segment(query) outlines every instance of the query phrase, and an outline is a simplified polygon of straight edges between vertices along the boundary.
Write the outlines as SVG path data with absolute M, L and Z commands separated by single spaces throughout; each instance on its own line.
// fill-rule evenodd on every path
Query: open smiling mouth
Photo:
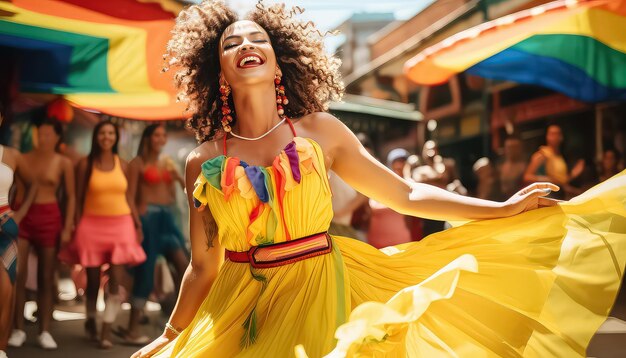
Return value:
M 249 68 L 259 66 L 263 64 L 264 64 L 264 60 L 259 56 L 255 54 L 249 54 L 240 58 L 237 64 L 238 69 L 239 68 Z

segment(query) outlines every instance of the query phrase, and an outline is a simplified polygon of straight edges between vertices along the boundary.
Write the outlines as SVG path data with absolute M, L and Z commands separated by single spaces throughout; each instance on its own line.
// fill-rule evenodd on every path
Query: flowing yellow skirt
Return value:
M 296 356 L 329 357 L 584 357 L 588 342 L 609 313 L 622 279 L 626 258 L 626 175 L 622 173 L 569 202 L 507 218 L 469 223 L 431 236 L 424 240 L 379 250 L 353 239 L 335 237 L 333 253 L 276 268 L 253 270 L 246 264 L 226 262 L 192 323 L 175 342 L 162 352 L 163 356 L 190 357 L 289 357 Z

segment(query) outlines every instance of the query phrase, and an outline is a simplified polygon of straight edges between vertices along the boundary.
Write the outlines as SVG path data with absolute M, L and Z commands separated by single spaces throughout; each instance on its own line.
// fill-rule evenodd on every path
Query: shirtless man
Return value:
M 45 349 L 57 349 L 57 344 L 49 332 L 53 308 L 54 277 L 58 242 L 65 244 L 70 241 L 73 222 L 75 203 L 74 174 L 72 162 L 55 151 L 61 140 L 62 130 L 60 123 L 44 119 L 37 127 L 37 147 L 23 156 L 28 166 L 30 184 L 37 184 L 38 188 L 34 201 L 25 218 L 20 222 L 18 237 L 18 261 L 16 299 L 15 327 L 9 340 L 9 346 L 21 347 L 27 338 L 24 328 L 25 283 L 27 276 L 27 258 L 31 246 L 36 250 L 38 259 L 37 286 L 37 299 L 39 330 L 38 345 Z M 65 209 L 65 220 L 63 220 L 57 197 L 57 191 L 63 185 Z

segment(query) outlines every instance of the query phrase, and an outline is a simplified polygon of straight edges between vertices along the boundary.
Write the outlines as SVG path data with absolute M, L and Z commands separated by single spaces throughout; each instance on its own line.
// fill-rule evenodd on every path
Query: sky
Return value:
M 305 12 L 300 16 L 306 21 L 310 20 L 314 22 L 321 31 L 331 30 L 351 16 L 354 12 L 380 12 L 393 13 L 397 20 L 405 20 L 413 16 L 435 0 L 280 0 L 276 1 L 272 0 L 266 0 L 267 5 L 276 2 L 280 2 L 285 3 L 288 8 L 295 5 L 305 8 Z M 254 7 L 257 2 L 256 0 L 225 0 L 229 5 L 236 9 L 239 9 L 240 15 L 243 15 Z M 332 51 L 341 41 L 341 35 L 336 38 L 329 38 L 326 43 L 327 48 Z

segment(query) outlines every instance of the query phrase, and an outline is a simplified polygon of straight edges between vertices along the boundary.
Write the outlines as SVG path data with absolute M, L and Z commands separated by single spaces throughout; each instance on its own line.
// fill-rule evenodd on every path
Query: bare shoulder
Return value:
M 143 165 L 143 161 L 141 157 L 140 156 L 136 156 L 130 161 L 128 163 L 129 168 L 138 169 L 136 168 L 141 168 Z
M 4 148 L 4 152 L 7 158 L 11 158 L 12 160 L 16 160 L 24 155 L 18 150 L 12 147 L 6 146 L 1 146 Z
M 118 156 L 120 164 L 125 168 L 129 167 L 128 166 L 128 161 L 125 160 Z
M 329 113 L 325 112 L 313 112 L 302 117 L 297 120 L 298 125 L 304 130 L 308 132 L 310 131 L 314 133 L 324 133 L 332 131 L 334 129 L 345 128 L 345 125 L 336 117 Z
M 531 161 L 533 161 L 538 162 L 543 161 L 546 159 L 546 155 L 545 154 L 542 150 L 537 150 L 531 157 Z
M 25 164 L 24 155 L 16 149 L 11 147 L 6 146 L 2 146 L 4 149 L 4 155 L 3 153 L 4 158 L 0 158 L 0 162 L 3 162 L 14 170 L 15 170 L 19 167 L 23 167 Z
M 208 141 L 201 144 L 191 151 L 187 157 L 186 162 L 186 171 L 191 172 L 195 171 L 199 172 L 202 164 L 206 161 L 212 159 L 221 155 L 219 140 L 214 140 L 212 141 Z
M 324 112 L 315 112 L 304 116 L 297 120 L 296 124 L 296 128 L 299 133 L 299 135 L 311 138 L 318 142 L 324 149 L 331 150 L 342 143 L 344 143 L 348 136 L 353 136 L 353 133 L 336 117 L 331 114 Z
M 7 153 L 11 155 L 21 154 L 17 149 L 9 146 L 2 145 L 2 146 L 4 149 L 5 153 Z
M 67 157 L 63 155 L 59 154 L 62 168 L 67 169 L 71 169 L 73 166 L 72 161 Z

